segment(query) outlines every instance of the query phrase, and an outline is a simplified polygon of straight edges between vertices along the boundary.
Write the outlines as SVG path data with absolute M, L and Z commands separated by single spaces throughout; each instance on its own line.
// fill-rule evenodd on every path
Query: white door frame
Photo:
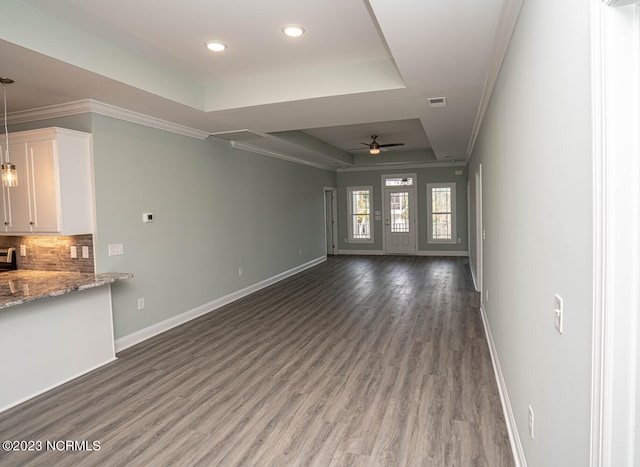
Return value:
M 413 204 L 410 211 L 413 215 L 413 225 L 411 225 L 413 236 L 413 255 L 417 255 L 418 251 L 418 234 L 417 230 L 418 220 L 418 215 L 416 191 L 417 183 L 417 173 L 401 173 L 399 174 L 385 174 L 381 175 L 382 199 L 382 240 L 382 247 L 384 254 L 387 254 L 386 239 L 386 226 L 383 220 L 387 218 L 387 204 L 386 202 L 388 189 L 405 188 L 412 193 L 412 198 Z M 413 186 L 408 186 L 386 187 L 385 179 L 390 178 L 398 178 L 401 177 L 413 177 Z
M 638 417 L 636 381 L 639 361 L 637 349 L 640 270 L 640 164 L 638 157 L 640 150 L 640 7 L 633 5 L 610 8 L 617 1 L 607 0 L 591 0 L 592 20 L 593 152 L 593 318 L 591 429 L 591 467 L 637 466 L 640 455 L 636 432 Z M 617 0 L 618 5 L 630 1 Z
M 476 265 L 475 263 L 476 288 L 478 292 L 483 293 L 483 242 L 484 238 L 483 219 L 483 206 L 482 193 L 483 189 L 482 184 L 482 166 L 480 163 L 476 170 L 475 177 L 476 225 Z
M 337 207 L 337 187 L 324 187 L 323 196 L 325 219 L 325 251 L 327 254 L 338 255 L 338 247 L 337 243 L 338 239 L 338 230 Z M 332 231 L 333 241 L 330 249 L 328 243 L 329 240 L 326 234 L 326 225 L 330 220 L 332 223 Z M 326 195 L 327 193 L 331 193 L 331 210 L 327 210 Z M 328 217 L 331 212 L 332 219 L 329 219 Z M 331 253 L 328 252 L 331 250 Z

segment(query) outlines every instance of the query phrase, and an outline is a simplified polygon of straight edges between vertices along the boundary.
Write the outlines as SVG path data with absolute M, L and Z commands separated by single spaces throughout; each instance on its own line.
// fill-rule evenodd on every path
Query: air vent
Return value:
M 446 107 L 446 97 L 436 97 L 434 98 L 428 98 L 428 106 L 431 108 L 435 108 Z
M 241 130 L 236 130 L 224 132 L 213 133 L 210 135 L 224 140 L 231 141 L 239 141 L 255 139 L 264 138 L 264 136 L 246 129 Z

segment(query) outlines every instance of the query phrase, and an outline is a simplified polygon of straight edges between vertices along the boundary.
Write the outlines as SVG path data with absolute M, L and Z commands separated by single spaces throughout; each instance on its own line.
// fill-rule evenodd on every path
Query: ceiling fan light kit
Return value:
M 361 142 L 362 144 L 369 147 L 369 155 L 376 155 L 380 154 L 382 148 L 398 146 L 403 146 L 405 143 L 397 143 L 379 144 L 377 141 L 377 135 L 371 135 L 372 140 L 371 143 L 367 143 Z

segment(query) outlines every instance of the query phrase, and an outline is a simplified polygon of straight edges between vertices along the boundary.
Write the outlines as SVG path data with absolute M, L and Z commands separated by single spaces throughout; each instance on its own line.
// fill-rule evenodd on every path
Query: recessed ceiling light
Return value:
M 215 52 L 221 52 L 226 50 L 227 49 L 227 45 L 219 41 L 211 40 L 212 41 L 207 41 L 205 44 L 208 49 Z
M 288 25 L 282 28 L 282 30 L 285 35 L 289 37 L 293 37 L 293 38 L 302 36 L 305 32 L 304 28 L 300 26 L 296 25 Z

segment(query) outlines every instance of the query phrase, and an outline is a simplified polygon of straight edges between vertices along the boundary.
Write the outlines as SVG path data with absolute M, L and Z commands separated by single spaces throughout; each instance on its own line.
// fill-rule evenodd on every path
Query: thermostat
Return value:
M 151 212 L 146 212 L 142 214 L 143 219 L 143 223 L 147 223 L 155 221 L 154 220 L 154 214 Z

